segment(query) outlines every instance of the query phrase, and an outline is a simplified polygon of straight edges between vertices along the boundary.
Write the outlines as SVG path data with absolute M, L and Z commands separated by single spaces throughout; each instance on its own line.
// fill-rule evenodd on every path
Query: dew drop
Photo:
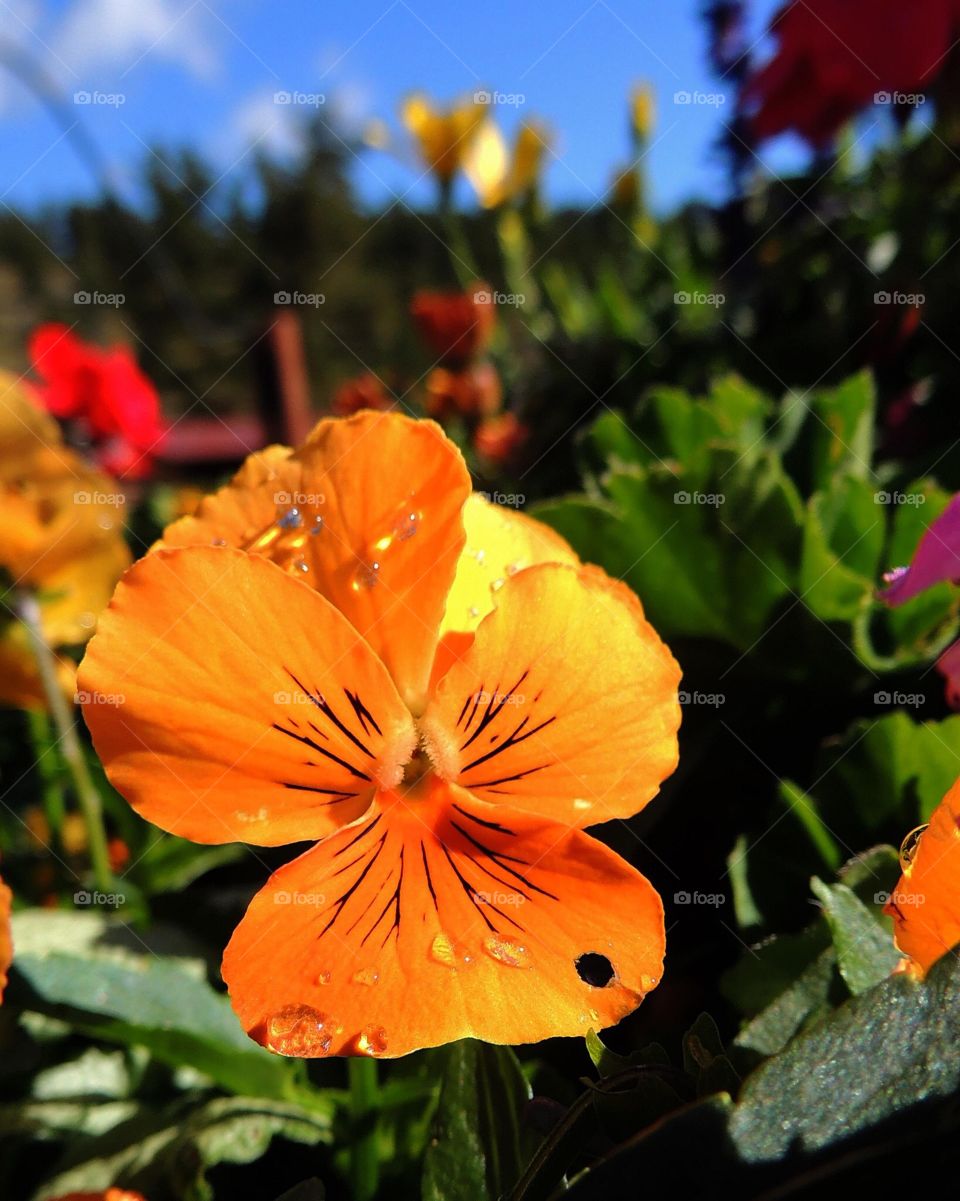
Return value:
M 352 586 L 355 591 L 373 588 L 378 583 L 380 566 L 379 560 L 374 562 L 360 564 L 355 572 Z
M 277 526 L 282 529 L 287 530 L 299 529 L 303 523 L 303 518 L 299 509 L 295 506 L 290 508 L 281 516 L 277 520 Z
M 656 988 L 659 982 L 659 977 L 642 975 L 640 978 L 640 985 L 641 991 L 645 994 Z
M 520 563 L 514 562 L 507 565 L 506 570 L 507 576 L 511 577 L 517 573 L 520 569 Z
M 523 968 L 532 966 L 527 949 L 523 946 L 505 939 L 498 935 L 489 935 L 484 942 L 484 948 L 491 957 L 508 966 Z
M 301 558 L 295 559 L 292 565 L 295 570 L 305 574 L 309 572 L 309 565 Z
M 215 547 L 225 547 L 227 544 L 226 540 L 220 537 L 212 539 L 211 545 Z
M 354 983 L 370 986 L 377 984 L 380 978 L 378 970 L 374 968 L 365 968 L 359 970 L 353 975 L 352 979 Z
M 468 610 L 469 617 L 474 619 L 480 616 L 480 610 L 475 606 L 471 605 Z
M 101 530 L 108 531 L 113 529 L 115 523 L 111 517 L 105 515 L 98 518 L 98 525 Z
M 92 629 L 96 622 L 96 616 L 91 612 L 83 612 L 77 618 L 78 624 L 85 629 Z
M 916 855 L 920 839 L 927 828 L 926 824 L 915 828 L 907 834 L 901 845 L 899 853 L 901 868 L 905 870 L 910 867 Z
M 505 581 L 503 577 L 498 577 L 490 583 L 490 592 L 496 592 L 503 587 Z
M 401 542 L 409 540 L 418 533 L 421 514 L 415 511 L 410 511 L 402 514 L 394 524 L 393 533 L 397 540 Z
M 332 1043 L 331 1031 L 332 1021 L 330 1017 L 305 1004 L 290 1004 L 271 1016 L 267 1024 L 267 1044 L 271 1050 L 282 1055 L 297 1057 L 306 1057 L 328 1054 Z
M 324 526 L 324 521 L 322 515 L 317 515 L 314 520 L 314 522 L 309 531 L 310 536 L 316 536 L 320 534 Z
M 321 971 L 317 977 L 317 983 L 322 986 L 330 983 L 332 977 L 330 971 Z
M 374 1026 L 368 1026 L 363 1029 L 357 1039 L 356 1047 L 359 1053 L 370 1056 L 375 1056 L 384 1053 L 388 1047 L 386 1033 L 382 1027 Z
M 459 945 L 447 934 L 440 932 L 435 936 L 430 949 L 430 957 L 436 962 L 443 966 L 456 970 L 470 966 L 473 961 L 473 956 L 467 949 Z
M 479 549 L 474 553 L 474 557 L 478 565 L 483 565 L 485 561 L 486 553 L 484 549 Z

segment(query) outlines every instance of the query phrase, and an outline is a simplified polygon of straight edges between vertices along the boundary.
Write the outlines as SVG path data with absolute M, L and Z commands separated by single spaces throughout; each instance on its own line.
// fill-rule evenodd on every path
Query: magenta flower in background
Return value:
M 896 568 L 884 576 L 888 586 L 879 593 L 879 598 L 892 607 L 903 604 L 935 585 L 944 582 L 960 583 L 960 494 L 956 494 L 941 515 L 929 526 L 919 542 L 909 566 Z M 946 679 L 946 693 L 948 702 L 954 709 L 960 709 L 960 641 L 956 641 L 938 659 L 936 666 Z

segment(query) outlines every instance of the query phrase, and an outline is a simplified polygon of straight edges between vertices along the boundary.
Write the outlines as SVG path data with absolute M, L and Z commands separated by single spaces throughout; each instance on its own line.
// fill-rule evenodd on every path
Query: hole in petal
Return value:
M 606 986 L 613 980 L 615 973 L 611 962 L 606 956 L 593 952 L 588 952 L 579 956 L 575 962 L 577 973 L 582 981 L 592 987 L 601 988 Z

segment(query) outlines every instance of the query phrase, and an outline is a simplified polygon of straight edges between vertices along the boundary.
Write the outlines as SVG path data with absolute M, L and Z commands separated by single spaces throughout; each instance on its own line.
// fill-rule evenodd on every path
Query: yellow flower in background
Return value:
M 445 109 L 436 106 L 425 93 L 417 92 L 407 97 L 401 107 L 401 116 L 404 126 L 416 141 L 421 159 L 442 184 L 449 183 L 460 168 L 471 143 L 484 119 L 485 108 L 473 100 L 457 103 Z
M 545 127 L 534 122 L 525 122 L 520 126 L 511 153 L 497 123 L 489 116 L 483 122 L 476 136 L 471 142 L 463 163 L 463 170 L 474 189 L 483 208 L 492 208 L 511 200 L 521 199 L 537 186 L 542 175 L 544 154 L 550 149 L 551 139 L 549 132 Z
M 113 479 L 89 467 L 78 455 L 62 443 L 59 427 L 34 401 L 27 387 L 10 373 L 0 372 L 0 570 L 6 590 L 27 589 L 38 597 L 43 635 L 52 648 L 85 642 L 93 632 L 98 614 L 107 604 L 117 579 L 131 560 L 122 532 L 123 497 Z M 0 701 L 30 707 L 42 703 L 42 689 L 24 631 L 11 609 L 11 596 L 0 611 Z M 66 692 L 73 694 L 73 664 L 61 662 L 61 684 Z
M 651 85 L 647 83 L 642 83 L 634 86 L 630 96 L 630 108 L 631 128 L 634 136 L 637 141 L 644 144 L 649 141 L 655 122 L 656 113 L 655 94 Z

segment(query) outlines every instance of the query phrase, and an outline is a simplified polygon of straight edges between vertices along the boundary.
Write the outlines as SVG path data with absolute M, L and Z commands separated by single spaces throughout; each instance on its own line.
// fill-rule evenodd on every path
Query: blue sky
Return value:
M 67 99 L 67 122 L 77 122 L 98 143 L 121 193 L 136 199 L 136 179 L 153 146 L 161 155 L 189 144 L 214 161 L 224 190 L 242 182 L 257 149 L 280 155 L 296 153 L 299 125 L 310 106 L 275 104 L 276 91 L 323 94 L 322 112 L 348 129 L 358 130 L 369 118 L 382 117 L 399 133 L 397 106 L 405 92 L 422 87 L 443 101 L 485 87 L 523 98 L 523 104 L 500 106 L 497 114 L 508 133 L 524 117 L 540 117 L 556 130 L 556 155 L 546 178 L 546 193 L 556 202 L 588 203 L 604 194 L 615 166 L 629 160 L 626 98 L 632 83 L 648 79 L 658 92 L 658 124 L 647 166 L 654 202 L 661 211 L 691 196 L 716 197 L 724 175 L 713 145 L 729 105 L 676 105 L 675 92 L 722 92 L 709 72 L 698 0 L 552 0 L 491 0 L 472 7 L 441 0 L 34 0 L 1 0 L 1 37 L 43 70 Z M 30 210 L 42 203 L 97 194 L 97 185 L 57 124 L 25 87 L 5 69 L 0 75 L 0 193 L 5 204 Z M 376 205 L 408 191 L 416 177 L 407 163 L 370 151 L 352 164 L 352 179 L 366 202 Z M 776 0 L 753 0 L 753 33 L 762 31 Z M 430 203 L 432 189 L 426 180 L 407 193 L 408 201 Z M 773 153 L 772 164 L 788 162 L 797 151 L 789 145 Z M 102 102 L 82 105 L 72 98 L 86 92 Z

